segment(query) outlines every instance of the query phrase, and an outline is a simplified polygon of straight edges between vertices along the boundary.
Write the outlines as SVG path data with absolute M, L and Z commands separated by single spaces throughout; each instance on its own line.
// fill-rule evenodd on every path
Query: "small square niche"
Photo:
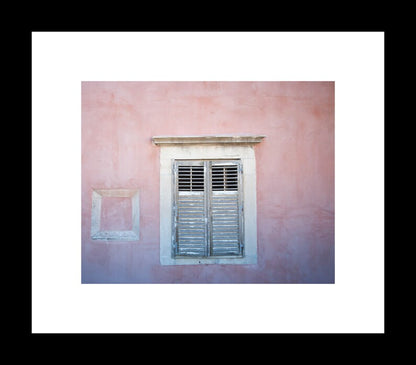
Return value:
M 92 195 L 91 232 L 91 237 L 93 240 L 114 241 L 135 241 L 139 239 L 139 191 L 136 189 L 94 189 Z

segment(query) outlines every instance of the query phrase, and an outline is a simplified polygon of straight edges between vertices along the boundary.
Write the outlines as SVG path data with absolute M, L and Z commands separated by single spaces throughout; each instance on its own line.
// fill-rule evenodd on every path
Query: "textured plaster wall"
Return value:
M 82 283 L 334 283 L 334 82 L 82 82 Z M 203 134 L 263 134 L 267 136 L 262 142 L 254 147 L 257 167 L 257 225 L 258 265 L 207 265 L 161 266 L 159 258 L 159 148 L 151 143 L 151 137 L 158 135 L 198 135 Z M 139 241 L 100 241 L 91 239 L 91 210 L 93 189 L 138 189 L 140 202 Z M 101 224 L 105 229 L 124 230 L 131 226 L 131 203 L 126 197 L 106 198 L 102 199 Z

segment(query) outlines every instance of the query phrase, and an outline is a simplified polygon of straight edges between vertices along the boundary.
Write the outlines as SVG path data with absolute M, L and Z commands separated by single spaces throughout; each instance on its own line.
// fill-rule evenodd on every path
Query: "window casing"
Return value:
M 174 160 L 173 165 L 173 197 L 172 258 L 212 258 L 219 257 L 240 258 L 244 256 L 243 205 L 243 182 L 242 165 L 240 160 Z
M 256 162 L 254 146 L 262 141 L 265 136 L 255 135 L 248 136 L 156 136 L 152 138 L 154 145 L 160 148 L 160 194 L 159 198 L 160 210 L 160 228 L 159 233 L 160 261 L 161 265 L 189 265 L 212 264 L 229 264 L 236 265 L 257 264 L 257 215 L 256 192 Z M 242 233 L 241 237 L 243 244 L 243 256 L 209 256 L 204 257 L 180 256 L 174 256 L 172 247 L 175 233 L 174 225 L 175 187 L 175 171 L 174 167 L 175 161 L 216 161 L 220 162 L 231 161 L 239 161 L 241 168 L 241 178 L 239 188 L 240 199 L 244 203 L 241 207 L 243 214 L 240 215 L 242 222 L 240 229 Z

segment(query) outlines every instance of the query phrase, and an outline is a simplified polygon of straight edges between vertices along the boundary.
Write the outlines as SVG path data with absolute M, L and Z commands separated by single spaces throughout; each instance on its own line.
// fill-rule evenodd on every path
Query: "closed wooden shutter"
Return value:
M 242 217 L 241 191 L 240 164 L 236 162 L 222 163 L 224 162 L 211 162 L 211 183 L 210 216 L 211 225 L 210 226 L 210 235 L 211 239 L 210 246 L 210 251 L 211 255 L 216 256 L 241 255 L 243 248 L 241 229 Z
M 204 162 L 184 162 L 182 163 L 177 163 L 175 167 L 176 183 L 176 203 L 174 207 L 175 213 L 175 226 L 176 226 L 174 251 L 176 256 L 184 256 L 201 257 L 206 256 L 207 229 L 206 228 L 206 203 L 205 185 L 206 176 Z
M 194 257 L 243 256 L 242 223 L 242 196 L 241 165 L 239 161 L 176 161 L 174 165 L 174 206 L 173 211 L 174 219 L 173 252 L 174 256 Z

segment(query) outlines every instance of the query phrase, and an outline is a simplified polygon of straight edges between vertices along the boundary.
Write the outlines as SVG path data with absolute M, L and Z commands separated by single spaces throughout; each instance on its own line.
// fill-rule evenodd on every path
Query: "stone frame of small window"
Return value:
M 139 220 L 140 216 L 139 207 L 139 189 L 93 189 L 92 194 L 91 225 L 91 240 L 108 241 L 139 241 L 139 230 L 140 224 Z M 101 230 L 101 213 L 102 197 L 123 197 L 130 198 L 132 203 L 132 230 L 116 230 L 105 231 Z
M 261 142 L 264 136 L 251 135 L 249 136 L 186 136 L 180 137 L 160 136 L 151 138 L 154 144 L 161 147 L 160 152 L 160 264 L 165 265 L 187 265 L 210 264 L 257 264 L 257 218 L 256 195 L 256 165 L 254 144 Z M 172 226 L 172 220 L 173 198 L 172 194 L 173 180 L 173 161 L 178 160 L 187 160 L 228 160 L 237 159 L 241 160 L 244 176 L 243 196 L 244 202 L 244 248 L 245 252 L 244 257 L 228 258 L 172 258 L 172 241 L 173 237 Z

